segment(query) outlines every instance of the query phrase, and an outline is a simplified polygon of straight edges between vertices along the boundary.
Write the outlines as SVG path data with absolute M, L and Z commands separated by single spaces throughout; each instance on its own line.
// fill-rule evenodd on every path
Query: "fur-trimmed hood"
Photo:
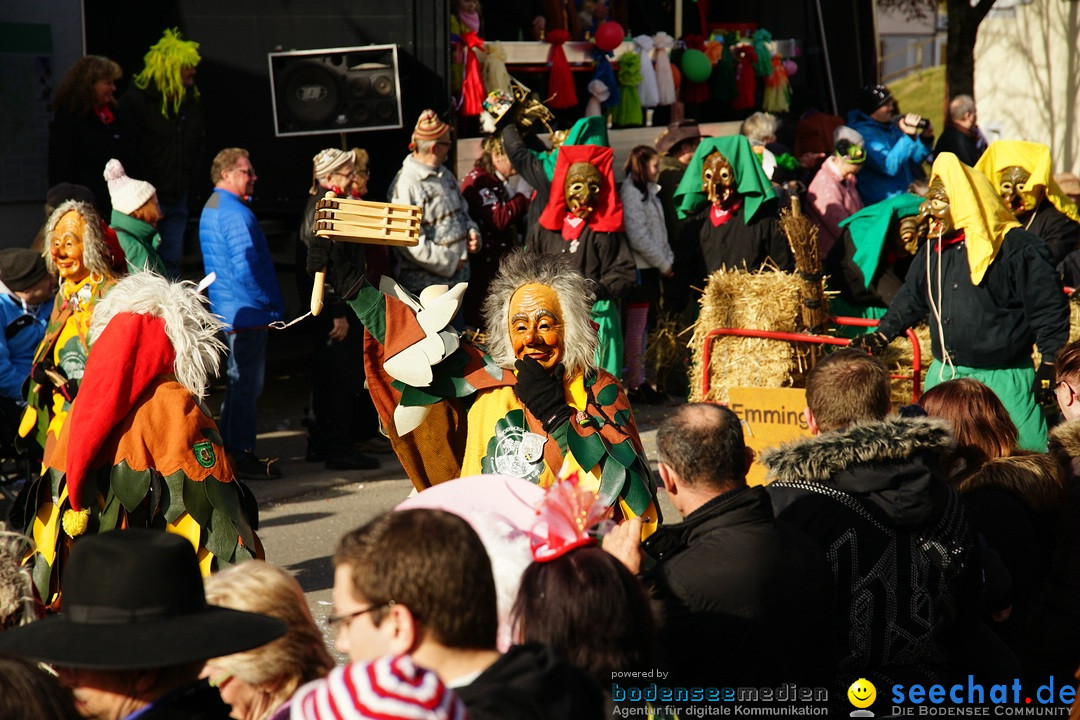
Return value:
M 895 418 L 880 421 L 860 422 L 840 430 L 824 433 L 813 438 L 797 441 L 764 451 L 760 461 L 767 467 L 770 480 L 781 481 L 804 480 L 826 482 L 838 472 L 856 464 L 908 459 L 915 451 L 928 450 L 940 453 L 951 449 L 954 445 L 950 427 L 946 421 L 935 418 Z
M 949 423 L 937 418 L 893 418 L 881 421 L 860 422 L 839 430 L 787 444 L 762 453 L 761 461 L 767 468 L 774 505 L 785 505 L 792 498 L 783 498 L 776 492 L 784 488 L 801 492 L 817 485 L 860 498 L 878 508 L 896 525 L 905 526 L 924 522 L 933 513 L 937 487 L 944 488 L 942 461 L 954 444 Z
M 1080 458 L 1080 419 L 1074 419 L 1061 424 L 1052 429 L 1049 434 L 1049 452 L 1067 467 L 1070 459 Z

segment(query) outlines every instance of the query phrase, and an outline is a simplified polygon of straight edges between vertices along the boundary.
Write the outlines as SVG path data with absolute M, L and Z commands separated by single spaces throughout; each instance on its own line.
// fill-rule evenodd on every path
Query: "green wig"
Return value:
M 199 43 L 182 39 L 178 28 L 165 29 L 162 37 L 149 51 L 144 58 L 145 68 L 133 78 L 135 86 L 145 91 L 152 81 L 162 95 L 162 114 L 166 117 L 170 117 L 169 106 L 171 102 L 173 115 L 178 114 L 186 95 L 187 90 L 182 81 L 181 73 L 183 69 L 196 67 L 202 59 L 198 53 Z M 194 95 L 198 98 L 198 90 L 193 88 Z

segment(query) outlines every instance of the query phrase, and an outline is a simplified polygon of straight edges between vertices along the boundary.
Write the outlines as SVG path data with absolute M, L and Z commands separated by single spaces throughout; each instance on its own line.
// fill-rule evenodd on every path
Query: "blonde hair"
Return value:
M 148 224 L 156 227 L 163 216 L 155 193 L 153 196 L 137 209 L 130 213 L 131 217 L 138 219 Z
M 242 148 L 231 147 L 219 151 L 213 160 L 211 170 L 211 181 L 216 186 L 221 180 L 224 172 L 228 171 L 234 168 L 241 157 L 250 158 L 250 152 Z
M 369 163 L 369 154 L 365 149 L 358 147 L 354 147 L 351 152 L 353 153 L 353 161 L 354 165 L 357 170 L 364 170 L 368 169 Z
M 274 701 L 269 714 L 291 697 L 301 685 L 327 675 L 334 664 L 307 606 L 301 587 L 289 573 L 264 561 L 252 560 L 225 569 L 210 576 L 205 582 L 206 601 L 210 604 L 228 608 L 267 615 L 285 621 L 287 628 L 285 635 L 263 646 L 247 651 L 213 659 L 209 663 L 252 685 L 270 692 Z
M 46 222 L 43 234 L 44 240 L 43 255 L 49 273 L 56 277 L 58 271 L 51 252 L 51 236 L 60 220 L 69 212 L 74 211 L 84 219 L 86 227 L 83 238 L 83 266 L 93 274 L 111 277 L 115 276 L 112 266 L 111 254 L 105 242 L 103 232 L 103 224 L 97 212 L 91 204 L 77 201 L 65 201 L 54 211 Z

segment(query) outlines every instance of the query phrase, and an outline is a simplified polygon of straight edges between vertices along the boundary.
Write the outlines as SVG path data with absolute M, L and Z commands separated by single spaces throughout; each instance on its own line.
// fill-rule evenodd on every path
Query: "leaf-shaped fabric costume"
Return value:
M 602 369 L 590 377 L 567 378 L 566 402 L 578 412 L 549 436 L 512 389 L 516 381 L 511 371 L 498 367 L 482 349 L 463 338 L 456 349 L 430 366 L 431 380 L 427 386 L 409 386 L 387 374 L 385 367 L 395 365 L 395 355 L 415 352 L 432 332 L 420 324 L 415 302 L 384 293 L 365 283 L 357 297 L 349 303 L 365 326 L 365 365 L 370 393 L 401 462 L 418 490 L 465 475 L 497 472 L 527 479 L 546 487 L 552 483 L 563 467 L 581 470 L 610 504 L 617 504 L 623 516 L 643 516 L 650 531 L 659 523 L 659 509 L 655 501 L 656 485 L 644 453 L 628 402 L 616 379 Z M 423 418 L 415 428 L 399 434 L 397 421 L 404 417 L 402 410 L 419 412 Z
M 50 366 L 68 380 L 80 380 L 83 376 L 88 352 L 86 335 L 95 305 L 117 283 L 114 278 L 91 275 L 78 283 L 64 281 L 56 296 L 45 334 L 35 354 L 33 363 Z M 71 405 L 60 392 L 55 392 L 52 386 L 45 385 L 36 390 L 36 383 L 30 381 L 27 394 L 27 404 L 19 428 L 19 436 L 34 439 L 45 451 L 44 458 L 47 463 Z
M 11 517 L 35 540 L 35 552 L 27 558 L 37 588 L 47 603 L 55 603 L 64 562 L 72 544 L 80 534 L 130 527 L 151 527 L 185 536 L 196 550 L 203 573 L 263 554 L 256 535 L 257 509 L 252 494 L 233 477 L 214 418 L 202 403 L 171 375 L 175 356 L 164 331 L 164 320 L 146 315 L 122 314 L 113 318 L 90 352 L 80 393 L 61 431 L 46 473 L 21 495 Z

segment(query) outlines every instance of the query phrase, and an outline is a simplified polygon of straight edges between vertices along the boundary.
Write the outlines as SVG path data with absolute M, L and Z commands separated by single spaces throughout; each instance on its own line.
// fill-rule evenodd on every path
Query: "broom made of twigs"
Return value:
M 828 316 L 827 302 L 824 290 L 824 278 L 818 240 L 819 229 L 802 213 L 800 202 L 797 196 L 792 196 L 790 209 L 781 210 L 779 223 L 788 240 L 794 256 L 796 271 L 801 280 L 802 308 L 801 313 L 804 326 L 810 333 L 819 333 L 824 330 Z M 816 359 L 818 346 L 812 346 L 811 351 L 811 366 Z
M 818 240 L 819 229 L 802 213 L 798 197 L 792 197 L 790 209 L 781 210 L 779 223 L 788 240 L 794 256 L 796 271 L 802 281 L 803 295 L 803 305 L 802 316 L 805 327 L 811 332 L 817 333 L 824 330 L 828 315 L 827 302 L 824 290 L 824 278 Z

